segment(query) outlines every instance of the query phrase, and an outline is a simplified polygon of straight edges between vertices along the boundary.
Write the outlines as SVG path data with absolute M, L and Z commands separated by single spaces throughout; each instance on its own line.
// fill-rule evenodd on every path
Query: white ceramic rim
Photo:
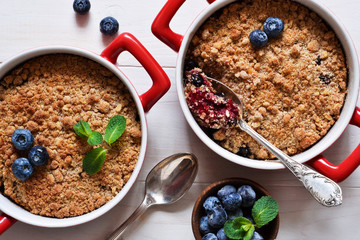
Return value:
M 353 42 L 345 28 L 338 19 L 328 8 L 318 1 L 308 0 L 294 0 L 307 7 L 315 12 L 325 20 L 330 25 L 337 35 L 342 44 L 346 57 L 349 70 L 348 92 L 340 117 L 326 135 L 317 143 L 307 150 L 292 157 L 302 163 L 307 161 L 315 157 L 323 152 L 333 143 L 338 139 L 348 125 L 355 109 L 359 90 L 359 64 L 356 50 L 354 46 Z M 217 10 L 237 0 L 217 0 L 201 12 L 196 18 L 185 34 L 183 38 L 181 46 L 178 55 L 176 67 L 176 86 L 180 104 L 186 118 L 190 126 L 203 143 L 219 155 L 235 163 L 252 168 L 269 170 L 282 169 L 286 167 L 278 161 L 268 161 L 249 159 L 235 154 L 228 151 L 217 144 L 203 132 L 193 117 L 186 103 L 184 94 L 183 77 L 184 59 L 191 40 L 199 27 Z
M 111 209 L 123 199 L 135 182 L 141 169 L 145 156 L 147 141 L 147 127 L 144 109 L 143 108 L 139 96 L 131 83 L 123 73 L 112 63 L 98 55 L 89 51 L 77 48 L 66 46 L 46 46 L 44 47 L 35 48 L 21 53 L 9 59 L 0 65 L 0 78 L 10 70 L 29 59 L 43 55 L 61 53 L 71 54 L 81 56 L 92 60 L 107 68 L 111 71 L 125 84 L 133 98 L 137 108 L 140 118 L 142 130 L 142 137 L 139 157 L 136 165 L 130 178 L 121 191 L 111 200 L 99 208 L 91 212 L 79 216 L 60 219 L 58 218 L 51 218 L 33 214 L 11 201 L 0 193 L 0 210 L 10 216 L 22 222 L 32 225 L 43 227 L 59 228 L 72 226 L 84 223 L 92 220 L 102 215 Z

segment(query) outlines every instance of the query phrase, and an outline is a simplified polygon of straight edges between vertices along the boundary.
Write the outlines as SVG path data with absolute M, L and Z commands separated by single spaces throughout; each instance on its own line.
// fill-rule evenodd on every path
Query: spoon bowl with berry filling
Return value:
M 339 185 L 327 177 L 296 161 L 283 152 L 268 141 L 248 125 L 246 121 L 242 118 L 244 111 L 244 104 L 237 94 L 227 86 L 218 80 L 205 76 L 200 69 L 195 68 L 188 73 L 188 79 L 193 83 L 197 81 L 202 81 L 202 86 L 191 89 L 185 89 L 187 101 L 190 109 L 200 124 L 205 127 L 216 128 L 230 128 L 238 126 L 241 130 L 246 132 L 260 144 L 264 146 L 284 164 L 300 181 L 316 200 L 321 204 L 328 207 L 341 205 L 342 201 L 342 191 Z

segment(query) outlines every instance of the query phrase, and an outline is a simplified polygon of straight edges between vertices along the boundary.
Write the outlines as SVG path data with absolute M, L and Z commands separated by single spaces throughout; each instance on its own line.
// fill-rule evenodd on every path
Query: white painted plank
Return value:
M 328 209 L 318 205 L 287 170 L 269 171 L 251 169 L 236 165 L 220 157 L 206 147 L 192 131 L 186 121 L 180 109 L 174 84 L 176 54 L 152 35 L 150 28 L 154 17 L 167 0 L 155 0 L 151 1 L 141 0 L 134 1 L 124 0 L 91 0 L 92 6 L 89 16 L 76 17 L 72 9 L 72 1 L 33 0 L 31 4 L 24 0 L 2 1 L 0 12 L 0 62 L 25 49 L 43 45 L 56 44 L 76 46 L 100 53 L 113 38 L 103 38 L 98 29 L 98 24 L 103 17 L 111 15 L 119 20 L 121 32 L 128 31 L 134 34 L 149 50 L 165 69 L 172 82 L 170 90 L 147 114 L 149 133 L 147 156 L 137 182 L 125 199 L 108 213 L 91 222 L 70 228 L 54 229 L 41 228 L 21 223 L 18 223 L 0 237 L 5 240 L 24 239 L 44 240 L 49 239 L 102 239 L 126 219 L 142 200 L 146 175 L 155 164 L 165 157 L 177 152 L 193 152 L 199 159 L 200 168 L 194 185 L 182 200 L 172 205 L 153 207 L 128 231 L 126 239 L 135 240 L 158 240 L 167 239 L 182 240 L 193 239 L 190 222 L 192 208 L 199 193 L 211 182 L 228 177 L 243 177 L 255 180 L 267 188 L 279 202 L 281 223 L 278 239 L 282 240 L 315 239 L 352 239 L 360 234 L 360 230 L 357 226 L 360 209 L 358 205 L 360 198 L 360 169 L 356 170 L 350 177 L 340 184 L 343 188 L 344 196 L 344 204 L 337 208 Z M 358 28 L 360 1 L 354 0 L 329 0 L 324 2 L 341 20 L 349 31 L 358 49 L 360 45 L 360 29 Z M 360 129 L 350 125 L 338 140 L 324 154 L 332 163 L 340 163 L 359 143 Z M 141 93 L 147 90 L 152 83 L 146 73 L 130 54 L 122 54 L 119 59 L 120 67 L 134 84 L 136 89 Z M 205 0 L 187 0 L 176 16 L 171 24 L 175 31 L 183 34 L 193 19 L 207 4 Z

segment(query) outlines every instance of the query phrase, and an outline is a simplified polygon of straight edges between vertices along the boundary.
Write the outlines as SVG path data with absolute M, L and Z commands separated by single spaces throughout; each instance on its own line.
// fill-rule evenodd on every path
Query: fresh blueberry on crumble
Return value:
M 28 158 L 31 164 L 35 166 L 42 166 L 42 165 L 46 164 L 47 161 L 49 157 L 49 155 L 45 147 L 41 146 L 34 146 L 30 151 L 28 155 Z
M 12 135 L 11 138 L 11 140 L 15 148 L 19 150 L 27 150 L 32 146 L 34 142 L 34 138 L 30 131 L 27 129 L 16 129 Z
M 270 17 L 268 18 L 267 18 L 263 25 L 264 32 L 266 33 L 269 38 L 271 38 L 278 37 L 282 32 L 284 28 L 284 25 L 282 20 L 276 17 Z
M 255 30 L 251 32 L 249 36 L 249 39 L 252 45 L 256 48 L 260 48 L 266 45 L 268 41 L 268 37 L 266 33 L 264 31 L 260 30 Z
M 23 181 L 27 180 L 33 173 L 33 168 L 28 159 L 26 158 L 17 158 L 12 165 L 12 171 L 15 177 Z

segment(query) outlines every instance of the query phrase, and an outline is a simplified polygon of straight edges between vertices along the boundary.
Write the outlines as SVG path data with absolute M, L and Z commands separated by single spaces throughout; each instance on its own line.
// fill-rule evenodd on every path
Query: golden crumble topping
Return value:
M 123 187 L 131 175 L 139 155 L 141 139 L 141 126 L 135 104 L 130 94 L 123 83 L 111 72 L 99 64 L 82 57 L 66 54 L 51 54 L 32 59 L 10 71 L 0 82 L 0 188 L 4 195 L 34 214 L 60 218 L 76 216 L 92 211 L 112 199 Z M 110 118 L 119 114 L 126 118 L 127 126 L 124 133 L 119 140 L 112 144 L 113 151 L 109 151 L 102 169 L 96 174 L 90 175 L 83 171 L 82 164 L 83 157 L 93 148 L 85 140 L 76 135 L 72 126 L 81 119 L 89 122 L 92 129 L 104 134 L 106 125 Z M 14 160 L 22 156 L 26 157 L 27 153 L 23 153 L 15 149 L 11 142 L 11 135 L 16 128 L 26 128 L 30 130 L 36 139 L 34 145 L 41 145 L 47 148 L 50 156 L 47 165 L 35 168 L 34 175 L 25 181 L 18 180 L 12 173 L 11 167 Z
M 315 13 L 300 4 L 287 0 L 242 0 L 229 5 L 216 13 L 206 21 L 194 36 L 188 49 L 186 59 L 195 61 L 205 74 L 225 83 L 241 96 L 246 106 L 246 114 L 245 119 L 251 127 L 281 150 L 290 155 L 300 153 L 314 144 L 325 135 L 338 118 L 343 105 L 347 90 L 347 69 L 345 57 L 340 43 L 332 29 Z M 209 133 L 214 140 L 230 151 L 246 157 L 261 159 L 274 158 L 271 154 L 244 132 L 237 128 L 231 128 Z M 284 21 L 284 30 L 281 36 L 274 39 L 270 39 L 266 46 L 259 49 L 252 47 L 249 41 L 249 35 L 253 30 L 262 29 L 263 22 L 269 17 L 278 17 Z

